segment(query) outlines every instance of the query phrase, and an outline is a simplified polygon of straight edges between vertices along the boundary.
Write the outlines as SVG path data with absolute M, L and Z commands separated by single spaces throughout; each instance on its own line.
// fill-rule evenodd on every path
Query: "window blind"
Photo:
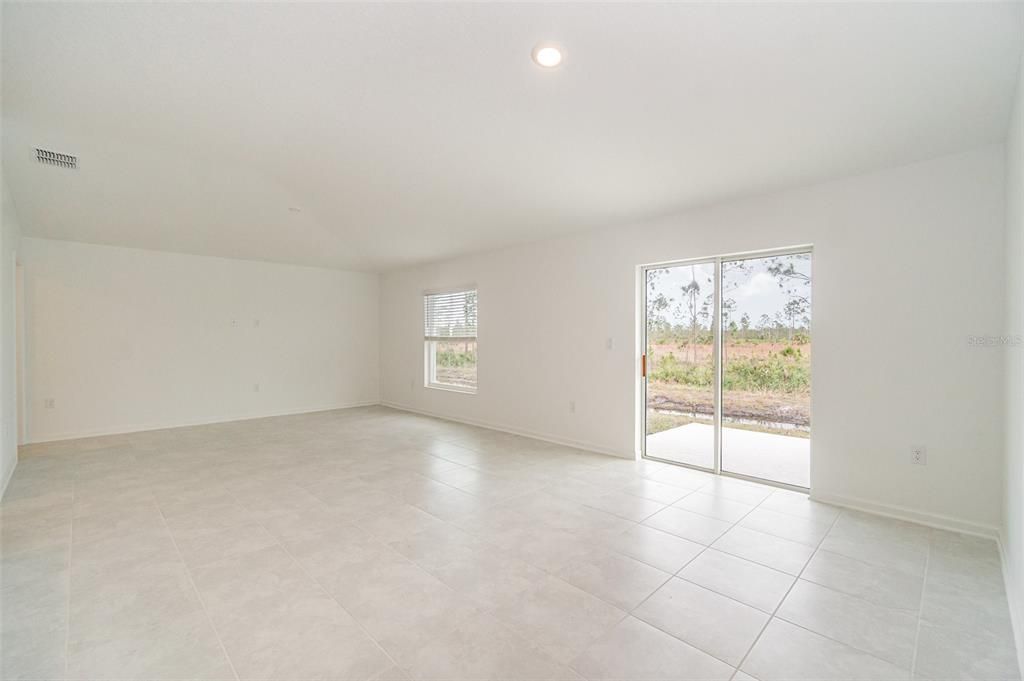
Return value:
M 425 340 L 464 339 L 475 339 L 477 335 L 477 290 L 465 290 L 461 291 L 424 295 Z

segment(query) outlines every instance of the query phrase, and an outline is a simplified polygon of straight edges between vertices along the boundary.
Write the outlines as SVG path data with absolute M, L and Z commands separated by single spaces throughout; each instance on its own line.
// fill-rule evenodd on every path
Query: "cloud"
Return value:
M 736 299 L 744 299 L 761 297 L 766 295 L 770 296 L 778 293 L 778 285 L 776 279 L 766 272 L 760 271 L 751 277 L 734 291 L 728 295 Z

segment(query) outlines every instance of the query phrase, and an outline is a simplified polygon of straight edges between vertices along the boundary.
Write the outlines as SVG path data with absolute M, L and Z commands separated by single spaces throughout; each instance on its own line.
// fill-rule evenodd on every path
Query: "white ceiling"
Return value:
M 26 234 L 200 254 L 362 269 L 381 269 L 669 213 L 687 206 L 930 157 L 1000 140 L 1005 134 L 1024 30 L 1024 4 L 383 4 L 3 4 L 3 170 Z M 562 69 L 544 72 L 530 62 L 530 51 L 539 40 L 561 41 L 569 55 Z M 38 165 L 32 152 L 36 146 L 80 155 L 80 169 L 69 171 Z

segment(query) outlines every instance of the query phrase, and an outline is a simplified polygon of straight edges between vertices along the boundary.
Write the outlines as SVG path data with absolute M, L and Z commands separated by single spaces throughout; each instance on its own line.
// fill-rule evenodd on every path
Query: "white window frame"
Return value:
M 478 384 L 479 378 L 477 374 L 477 386 L 466 386 L 439 382 L 436 377 L 436 358 L 437 344 L 442 341 L 436 338 L 424 338 L 424 388 L 472 395 L 478 393 Z M 469 292 L 476 292 L 477 310 L 479 306 L 479 294 L 476 284 L 449 288 L 429 290 L 423 292 L 424 299 L 432 295 Z M 470 339 L 476 345 L 478 353 L 479 344 L 478 334 L 471 337 L 458 336 L 442 339 L 446 341 L 462 341 Z

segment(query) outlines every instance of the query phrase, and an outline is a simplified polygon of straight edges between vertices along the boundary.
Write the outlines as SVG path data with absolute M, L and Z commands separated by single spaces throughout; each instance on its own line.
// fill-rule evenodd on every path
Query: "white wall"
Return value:
M 1005 476 L 1003 533 L 1004 568 L 1017 639 L 1018 658 L 1024 660 L 1024 557 L 1024 345 L 1009 345 L 1006 349 L 1006 471 Z M 1007 265 L 1006 334 L 1010 337 L 1024 335 L 1024 168 L 1024 60 L 1022 58 L 1014 110 L 1011 119 L 1007 144 L 1007 216 L 1006 259 Z
M 27 438 L 31 442 L 341 407 L 375 402 L 379 399 L 378 327 L 378 275 L 130 249 L 24 237 L 20 251 L 25 273 Z M 53 409 L 43 406 L 47 398 L 55 400 Z
M 812 486 L 815 496 L 896 512 L 912 518 L 994 534 L 999 523 L 1002 458 L 1002 352 L 968 345 L 968 336 L 995 335 L 1003 329 L 1004 151 L 1002 145 L 918 164 L 693 211 L 666 219 L 466 257 L 386 274 L 381 283 L 382 398 L 389 404 L 527 433 L 629 456 L 636 451 L 638 264 L 802 244 L 814 244 L 813 464 Z M 479 392 L 474 396 L 422 388 L 422 290 L 475 281 L 479 291 Z M 910 447 L 916 443 L 928 446 L 928 466 L 910 465 Z
M 19 247 L 20 229 L 16 212 L 6 184 L 0 178 L 0 192 L 2 196 L 2 211 L 0 215 L 0 496 L 4 491 L 17 462 L 16 359 L 15 282 L 16 278 L 15 258 Z

